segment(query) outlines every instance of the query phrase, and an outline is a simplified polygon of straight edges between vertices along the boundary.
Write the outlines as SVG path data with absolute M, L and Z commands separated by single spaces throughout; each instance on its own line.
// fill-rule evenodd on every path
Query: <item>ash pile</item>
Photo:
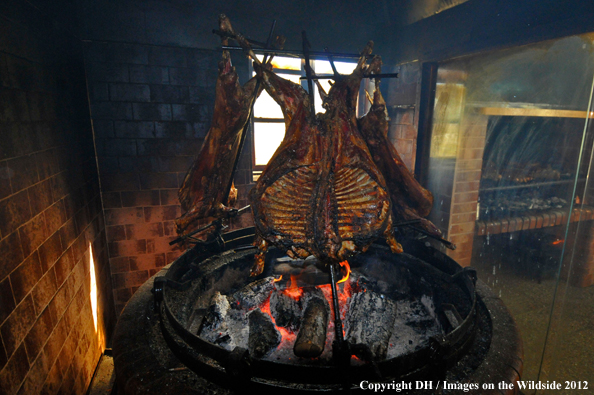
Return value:
M 286 257 L 275 267 L 277 274 L 259 279 L 226 294 L 216 292 L 211 297 L 200 324 L 195 327 L 195 333 L 203 339 L 231 351 L 237 347 L 248 349 L 251 356 L 267 360 L 291 364 L 307 364 L 332 365 L 332 345 L 335 339 L 335 324 L 331 290 L 327 273 L 320 269 L 315 259 L 295 260 Z M 426 347 L 431 337 L 445 335 L 438 319 L 430 285 L 412 275 L 406 268 L 395 265 L 385 265 L 383 261 L 374 262 L 372 258 L 364 266 L 351 270 L 347 263 L 343 268 L 343 279 L 337 284 L 341 319 L 344 324 L 344 339 L 357 351 L 350 363 L 357 364 L 395 358 Z

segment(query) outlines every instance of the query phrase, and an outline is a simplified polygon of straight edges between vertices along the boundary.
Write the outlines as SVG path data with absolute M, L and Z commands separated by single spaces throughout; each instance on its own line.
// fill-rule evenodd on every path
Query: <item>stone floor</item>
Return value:
M 479 278 L 486 283 L 501 297 L 519 326 L 524 343 L 524 365 L 523 380 L 531 380 L 544 382 L 555 380 L 565 386 L 565 381 L 588 381 L 589 389 L 584 391 L 570 390 L 552 391 L 549 393 L 565 394 L 594 393 L 594 331 L 594 287 L 578 288 L 567 284 L 567 280 L 556 281 L 556 270 L 526 267 L 516 261 L 518 256 L 509 251 L 480 249 L 481 259 L 473 259 L 473 265 L 478 271 Z M 537 393 L 542 394 L 550 392 L 524 390 L 525 395 Z

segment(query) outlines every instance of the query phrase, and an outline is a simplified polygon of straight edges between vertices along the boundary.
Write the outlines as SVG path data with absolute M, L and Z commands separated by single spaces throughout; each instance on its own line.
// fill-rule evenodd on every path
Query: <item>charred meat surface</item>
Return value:
M 235 159 L 239 154 L 241 135 L 249 118 L 253 99 L 260 92 L 254 92 L 256 88 L 256 79 L 252 78 L 244 86 L 240 86 L 235 68 L 231 65 L 231 59 L 228 51 L 223 51 L 222 58 L 219 64 L 219 73 L 216 84 L 215 103 L 212 122 L 199 155 L 189 170 L 178 193 L 182 209 L 185 213 L 181 217 L 176 219 L 177 233 L 182 236 L 222 218 L 228 218 L 235 210 L 231 208 L 237 196 L 237 190 L 233 187 L 229 188 L 233 176 Z M 220 30 L 231 35 L 235 34 L 227 17 L 220 15 Z M 200 239 L 205 240 L 218 230 L 213 226 L 195 236 Z M 222 45 L 227 45 L 228 38 L 224 37 Z
M 358 129 L 355 110 L 360 83 L 364 73 L 374 72 L 379 63 L 374 60 L 368 67 L 365 60 L 371 52 L 373 42 L 366 46 L 353 73 L 337 81 L 324 100 L 325 113 L 312 116 L 310 98 L 301 86 L 288 81 L 265 69 L 254 59 L 257 75 L 266 90 L 282 109 L 286 127 L 285 137 L 250 193 L 250 202 L 252 207 L 260 252 L 257 256 L 252 275 L 257 275 L 263 271 L 263 257 L 269 243 L 285 250 L 290 257 L 305 257 L 313 255 L 326 262 L 339 262 L 356 253 L 365 251 L 374 240 L 385 235 L 394 253 L 403 250 L 393 237 L 390 195 L 384 177 L 374 162 L 365 142 Z

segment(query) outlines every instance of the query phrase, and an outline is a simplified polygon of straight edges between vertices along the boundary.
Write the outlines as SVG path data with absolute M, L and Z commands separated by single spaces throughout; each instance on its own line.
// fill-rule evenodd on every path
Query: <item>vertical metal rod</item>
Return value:
M 328 48 L 329 47 L 325 47 L 324 50 L 327 54 L 328 52 L 328 59 L 330 64 L 333 71 L 333 73 L 336 78 L 340 77 L 340 75 L 337 70 L 334 63 L 333 57 Z
M 338 342 L 341 347 L 344 343 L 344 338 L 342 322 L 340 316 L 340 308 L 337 291 L 337 285 L 335 269 L 335 264 L 330 262 L 330 271 L 333 303 L 335 327 L 335 338 Z
M 307 39 L 305 31 L 302 31 L 302 44 L 305 62 L 305 68 L 308 86 L 308 91 L 310 99 L 310 108 L 312 117 L 315 118 L 314 94 L 313 90 L 312 69 L 310 63 L 310 56 L 309 52 L 311 46 Z
M 250 113 L 248 116 L 248 120 L 244 126 L 241 134 L 238 151 L 237 155 L 234 162 L 233 171 L 229 182 L 226 191 L 226 196 L 228 197 L 232 185 L 239 161 L 239 159 L 242 153 L 246 138 L 248 126 L 250 123 L 249 121 L 252 115 L 254 103 L 255 103 L 260 86 L 260 82 L 258 79 L 256 82 L 255 89 L 252 95 L 250 103 Z M 270 47 L 276 24 L 276 20 L 273 20 L 269 34 L 266 44 L 266 48 Z M 262 63 L 265 63 L 268 55 L 265 55 Z

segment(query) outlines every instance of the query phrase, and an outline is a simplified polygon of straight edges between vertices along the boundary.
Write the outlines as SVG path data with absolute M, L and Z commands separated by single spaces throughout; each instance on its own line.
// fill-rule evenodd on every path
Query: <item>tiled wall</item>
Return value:
M 176 238 L 174 219 L 182 215 L 177 192 L 190 165 L 199 152 L 209 127 L 214 105 L 214 97 L 220 52 L 176 47 L 89 41 L 84 46 L 93 122 L 95 134 L 116 308 L 119 312 L 138 287 L 164 266 L 174 260 L 183 252 L 176 246 L 170 246 L 169 242 Z M 248 180 L 248 170 L 240 170 L 236 183 L 245 184 Z M 245 188 L 238 185 L 241 199 L 246 197 Z M 249 156 L 242 161 L 244 167 L 250 165 Z
M 0 11 L 0 194 L 0 394 L 71 393 L 84 393 L 88 385 L 115 321 L 106 241 L 86 89 L 80 41 L 60 29 L 60 25 L 26 2 L 15 2 Z M 97 321 L 95 325 L 92 304 L 97 300 Z M 94 294 L 93 275 L 97 284 Z

